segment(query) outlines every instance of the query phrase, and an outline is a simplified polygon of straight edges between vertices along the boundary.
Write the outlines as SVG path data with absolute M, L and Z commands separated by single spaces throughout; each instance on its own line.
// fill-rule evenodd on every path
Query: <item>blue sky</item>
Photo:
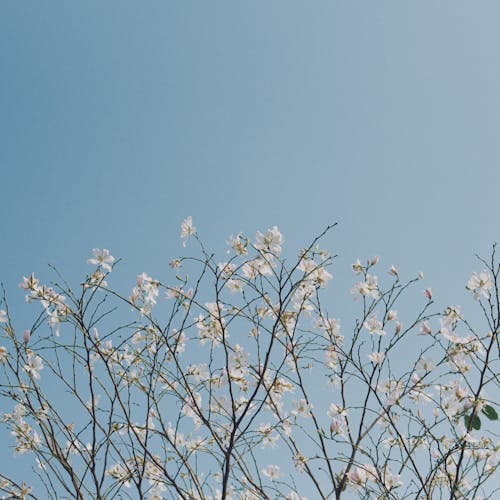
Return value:
M 440 285 L 469 270 L 474 252 L 486 253 L 497 236 L 495 210 L 499 180 L 499 36 L 496 23 L 499 7 L 493 2 L 315 2 L 150 2 L 146 8 L 134 2 L 24 3 L 6 1 L 0 6 L 0 110 L 3 219 L 2 280 L 11 291 L 22 273 L 43 269 L 49 260 L 69 272 L 85 258 L 92 246 L 105 246 L 126 259 L 134 272 L 147 262 L 151 272 L 162 269 L 168 257 L 179 252 L 178 225 L 185 215 L 192 215 L 205 240 L 215 245 L 232 233 L 279 225 L 292 248 L 299 247 L 332 220 L 341 223 L 335 238 L 336 251 L 347 258 L 377 253 L 412 270 L 423 268 Z
M 337 266 L 346 267 L 357 257 L 380 255 L 387 266 L 394 263 L 411 275 L 423 269 L 429 285 L 452 302 L 462 300 L 464 283 L 475 267 L 474 252 L 486 255 L 499 234 L 497 202 L 500 183 L 500 58 L 499 3 L 491 1 L 360 1 L 146 2 L 21 2 L 4 0 L 0 5 L 0 153 L 3 244 L 0 248 L 0 276 L 15 310 L 21 311 L 23 296 L 17 286 L 22 275 L 33 271 L 47 277 L 47 263 L 55 263 L 75 284 L 88 269 L 85 264 L 92 247 L 108 247 L 116 257 L 123 257 L 123 285 L 143 270 L 161 278 L 170 259 L 183 251 L 178 237 L 180 221 L 190 214 L 207 245 L 220 251 L 229 234 L 279 225 L 292 252 L 303 246 L 330 222 L 340 222 L 326 245 L 340 255 Z M 350 281 L 336 286 L 349 290 Z

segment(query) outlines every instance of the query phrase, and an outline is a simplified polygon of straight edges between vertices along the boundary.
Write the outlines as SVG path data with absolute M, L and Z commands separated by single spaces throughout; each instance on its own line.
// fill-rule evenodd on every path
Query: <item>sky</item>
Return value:
M 171 258 L 183 253 L 179 237 L 181 221 L 189 214 L 207 246 L 221 252 L 229 235 L 243 231 L 251 235 L 276 224 L 284 234 L 286 246 L 294 253 L 332 222 L 339 222 L 325 245 L 339 257 L 333 271 L 346 291 L 351 285 L 344 271 L 356 257 L 380 256 L 385 265 L 395 264 L 409 276 L 423 270 L 429 286 L 451 302 L 462 300 L 465 283 L 472 270 L 479 270 L 473 254 L 487 256 L 498 237 L 497 201 L 500 182 L 500 57 L 499 4 L 493 1 L 292 1 L 150 1 L 22 2 L 7 0 L 0 2 L 0 183 L 2 240 L 0 248 L 0 277 L 14 312 L 22 311 L 23 295 L 17 284 L 30 271 L 48 277 L 47 264 L 52 262 L 75 284 L 89 270 L 85 263 L 93 247 L 107 248 L 122 261 L 123 284 L 127 286 L 142 270 L 161 278 Z
M 422 269 L 440 286 L 461 284 L 473 263 L 473 253 L 487 254 L 497 236 L 495 203 L 500 179 L 498 134 L 500 116 L 497 7 L 496 2 L 314 2 L 287 2 L 149 2 L 146 9 L 134 2 L 2 2 L 0 9 L 0 110 L 3 220 L 2 281 L 12 291 L 22 274 L 57 263 L 66 273 L 78 268 L 93 246 L 106 247 L 125 259 L 134 271 L 147 265 L 151 272 L 161 270 L 170 256 L 179 253 L 179 223 L 191 214 L 202 237 L 213 245 L 225 242 L 229 234 L 279 225 L 291 248 L 298 248 L 332 221 L 339 222 L 334 249 L 347 259 L 376 253 L 413 271 Z

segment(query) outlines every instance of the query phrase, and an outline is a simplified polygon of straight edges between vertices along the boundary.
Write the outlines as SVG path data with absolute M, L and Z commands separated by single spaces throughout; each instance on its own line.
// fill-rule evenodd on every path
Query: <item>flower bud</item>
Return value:
M 25 330 L 23 333 L 23 342 L 27 345 L 30 339 L 30 334 L 31 336 L 30 330 Z
M 431 335 L 432 333 L 432 331 L 427 321 L 425 321 L 421 324 L 420 329 L 418 335 Z
M 399 273 L 397 268 L 393 265 L 392 264 L 389 270 L 389 274 L 395 276 L 399 276 Z
M 390 310 L 387 315 L 387 321 L 391 321 L 396 319 L 397 317 L 397 311 L 393 310 Z
M 335 434 L 339 433 L 341 429 L 341 422 L 337 419 L 333 419 L 330 425 L 330 432 L 332 435 Z
M 424 294 L 425 296 L 428 300 L 432 300 L 432 290 L 429 288 L 428 288 L 424 290 Z

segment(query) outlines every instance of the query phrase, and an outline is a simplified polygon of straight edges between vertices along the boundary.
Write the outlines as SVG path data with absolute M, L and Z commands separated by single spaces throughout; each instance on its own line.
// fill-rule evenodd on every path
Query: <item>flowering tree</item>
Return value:
M 422 274 L 404 282 L 393 265 L 380 281 L 375 274 L 379 258 L 353 263 L 354 283 L 351 291 L 360 311 L 345 333 L 323 306 L 324 289 L 332 276 L 328 270 L 333 258 L 318 245 L 330 226 L 292 261 L 282 257 L 283 237 L 276 226 L 252 240 L 242 234 L 230 238 L 226 261 L 219 261 L 203 247 L 190 217 L 182 223 L 182 240 L 195 239 L 199 248 L 197 256 L 174 259 L 170 264 L 176 274 L 173 286 L 141 273 L 131 293 L 121 294 L 110 285 L 117 263 L 107 250 L 93 249 L 92 271 L 76 289 L 59 277 L 51 286 L 41 284 L 33 273 L 21 282 L 28 302 L 43 306 L 30 328 L 17 331 L 5 300 L 1 309 L 0 380 L 4 427 L 10 431 L 14 453 L 33 455 L 33 479 L 11 477 L 0 470 L 0 489 L 9 498 L 180 498 L 184 499 L 323 498 L 479 498 L 495 492 L 493 476 L 497 466 L 500 446 L 496 441 L 500 312 L 498 282 L 499 268 L 494 252 L 479 274 L 474 273 L 466 286 L 478 303 L 485 324 L 475 330 L 455 306 L 436 312 L 430 288 L 420 293 Z M 399 317 L 396 307 L 416 286 L 420 297 L 411 317 Z

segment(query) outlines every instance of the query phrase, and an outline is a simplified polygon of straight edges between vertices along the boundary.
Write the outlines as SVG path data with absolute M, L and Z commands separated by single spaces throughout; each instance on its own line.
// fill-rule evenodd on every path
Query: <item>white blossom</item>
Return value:
M 291 491 L 287 494 L 286 499 L 287 500 L 308 500 L 307 497 L 301 496 L 295 492 L 293 491 Z
M 366 483 L 367 479 L 367 475 L 366 470 L 360 467 L 355 467 L 349 472 L 348 477 L 352 485 L 356 487 L 361 487 Z
M 353 288 L 352 287 L 351 293 L 357 298 L 361 296 L 366 297 L 371 297 L 375 299 L 379 298 L 380 294 L 378 286 L 378 280 L 377 276 L 367 274 L 366 278 L 364 282 L 357 282 Z
M 385 357 L 385 354 L 382 352 L 374 352 L 370 354 L 369 353 L 368 357 L 372 363 L 373 363 L 376 365 L 381 364 L 383 361 Z
M 122 464 L 118 463 L 106 471 L 106 474 L 114 478 L 119 482 L 124 484 L 128 488 L 130 488 L 131 484 L 130 482 L 131 474 Z
M 356 275 L 360 275 L 363 271 L 363 267 L 359 259 L 359 257 L 351 266 L 353 270 Z
M 229 237 L 229 241 L 227 242 L 233 249 L 237 255 L 247 255 L 248 253 L 247 247 L 248 245 L 248 239 L 243 237 L 241 233 L 240 233 L 235 237 L 231 236 Z M 228 252 L 229 254 L 229 249 Z
M 100 266 L 108 272 L 111 272 L 112 268 L 112 264 L 114 263 L 115 259 L 110 253 L 108 249 L 101 250 L 95 247 L 92 251 L 94 255 L 94 258 L 88 259 L 87 262 L 88 264 L 93 265 Z
M 262 473 L 272 481 L 277 480 L 280 476 L 280 467 L 276 465 L 268 465 L 266 468 L 262 469 Z
M 348 413 L 346 408 L 340 405 L 334 404 L 336 403 L 331 403 L 327 412 L 327 416 L 331 418 L 339 417 L 343 417 L 347 416 Z
M 270 229 L 264 234 L 257 230 L 255 248 L 262 251 L 268 252 L 276 256 L 280 256 L 282 249 L 281 245 L 283 240 L 282 235 L 277 226 L 274 226 Z
M 34 353 L 28 353 L 28 363 L 24 365 L 24 370 L 33 376 L 33 378 L 38 380 L 41 377 L 39 372 L 44 368 L 43 362 L 41 357 L 33 354 Z
M 386 335 L 386 333 L 383 329 L 383 325 L 377 318 L 375 314 L 373 314 L 364 322 L 363 326 L 368 330 L 371 335 L 377 335 L 382 336 Z
M 474 294 L 474 297 L 477 301 L 481 298 L 489 299 L 490 295 L 490 291 L 493 287 L 493 283 L 490 275 L 487 270 L 483 270 L 479 275 L 475 272 L 473 273 L 468 282 L 466 288 Z
M 181 227 L 181 238 L 183 241 L 183 245 L 185 248 L 187 240 L 190 236 L 197 234 L 196 233 L 196 229 L 193 225 L 192 217 L 190 216 L 189 216 L 182 222 Z

